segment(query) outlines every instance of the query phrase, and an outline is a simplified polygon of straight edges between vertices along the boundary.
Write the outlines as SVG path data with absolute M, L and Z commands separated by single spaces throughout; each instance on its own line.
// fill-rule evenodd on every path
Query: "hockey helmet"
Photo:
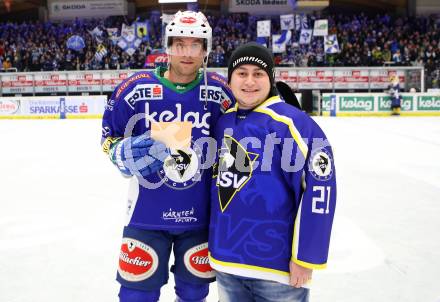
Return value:
M 208 56 L 212 48 L 212 30 L 204 14 L 200 12 L 186 11 L 178 11 L 174 16 L 173 20 L 167 24 L 165 31 L 165 48 L 167 53 L 170 54 L 170 49 L 172 42 L 172 37 L 185 37 L 200 38 L 205 40 L 206 57 Z

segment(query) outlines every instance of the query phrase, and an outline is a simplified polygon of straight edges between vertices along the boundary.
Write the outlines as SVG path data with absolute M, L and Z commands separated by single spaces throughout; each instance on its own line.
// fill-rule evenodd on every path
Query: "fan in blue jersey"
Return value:
M 228 69 L 230 87 L 237 102 L 236 106 L 228 110 L 218 121 L 214 134 L 219 148 L 212 184 L 209 247 L 211 265 L 216 271 L 220 302 L 283 301 L 304 302 L 309 300 L 309 285 L 313 270 L 326 267 L 332 225 L 336 202 L 336 180 L 332 149 L 320 127 L 308 116 L 297 108 L 288 104 L 278 96 L 274 84 L 274 64 L 272 55 L 264 46 L 251 42 L 237 48 L 231 56 Z
M 206 71 L 207 58 L 211 50 L 212 30 L 203 13 L 186 11 L 177 13 L 166 28 L 165 39 L 166 51 L 168 55 L 168 66 L 151 71 L 141 71 L 124 80 L 115 90 L 107 104 L 102 123 L 103 129 L 102 146 L 114 164 L 124 176 L 131 177 L 127 208 L 127 223 L 124 228 L 117 275 L 117 279 L 121 286 L 119 294 L 120 302 L 151 302 L 159 300 L 160 289 L 168 280 L 168 265 L 170 254 L 173 249 L 175 261 L 170 269 L 174 274 L 177 301 L 205 301 L 209 288 L 209 283 L 214 281 L 214 274 L 209 264 L 207 244 L 208 237 L 210 184 L 213 170 L 203 168 L 207 157 L 207 149 L 203 141 L 210 137 L 213 127 L 221 115 L 233 102 L 232 94 L 222 76 Z M 166 144 L 151 133 L 152 125 L 170 125 L 164 138 L 178 141 L 176 125 L 189 124 L 191 134 L 181 146 Z

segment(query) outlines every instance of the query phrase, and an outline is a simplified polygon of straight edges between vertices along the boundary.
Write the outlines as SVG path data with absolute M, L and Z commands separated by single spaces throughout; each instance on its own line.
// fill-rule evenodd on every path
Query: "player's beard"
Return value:
M 196 64 L 192 65 L 194 66 L 186 67 L 179 64 L 171 64 L 170 67 L 170 71 L 178 77 L 190 77 L 195 79 L 196 75 L 198 71 L 201 66 Z
M 169 66 L 171 77 L 176 80 L 174 81 L 183 83 L 180 79 L 190 80 L 191 81 L 195 80 L 198 72 L 202 65 L 203 64 L 196 59 L 190 61 L 194 63 L 189 66 L 185 66 L 183 63 L 179 62 L 179 59 L 177 59 L 174 63 L 173 60 Z

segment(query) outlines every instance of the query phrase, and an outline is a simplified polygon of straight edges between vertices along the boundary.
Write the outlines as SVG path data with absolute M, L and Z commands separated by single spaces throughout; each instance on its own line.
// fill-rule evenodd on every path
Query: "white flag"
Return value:
M 125 38 L 125 40 L 130 41 L 128 42 L 134 41 L 135 37 L 136 39 L 135 31 L 135 27 L 134 25 L 130 26 L 126 25 L 127 24 L 122 24 L 121 31 L 121 37 Z
M 97 26 L 91 31 L 88 30 L 89 34 L 99 43 L 101 43 L 103 42 L 103 38 L 102 37 L 103 31 Z
M 118 29 L 116 28 L 108 28 L 106 29 L 108 36 L 108 38 L 113 42 L 111 43 L 116 44 L 119 38 L 118 33 Z
M 315 20 L 314 24 L 314 28 L 313 35 L 316 36 L 327 36 L 328 34 L 328 20 L 326 19 L 322 19 L 318 20 Z
M 294 19 L 294 15 L 292 14 L 288 14 L 290 15 L 281 15 L 280 18 L 281 30 L 290 30 L 294 29 L 295 25 Z
M 128 26 L 124 24 L 123 23 L 121 30 L 121 35 L 119 38 L 117 45 L 125 52 L 131 56 L 133 55 L 139 46 L 141 44 L 142 40 L 136 37 L 135 30 L 135 26 Z
M 301 16 L 299 14 L 295 14 L 295 27 L 297 31 L 298 29 L 298 32 L 301 28 Z
M 302 29 L 301 32 L 299 42 L 299 44 L 310 44 L 312 35 L 312 30 L 310 29 Z
M 257 37 L 270 37 L 271 33 L 271 20 L 266 20 L 262 21 L 257 21 Z
M 296 30 L 307 29 L 309 29 L 308 19 L 307 15 L 303 14 L 296 14 L 295 17 L 295 24 Z
M 339 53 L 340 51 L 340 49 L 338 43 L 337 36 L 335 35 L 324 36 L 324 48 L 326 53 L 331 53 L 329 54 L 335 53 Z

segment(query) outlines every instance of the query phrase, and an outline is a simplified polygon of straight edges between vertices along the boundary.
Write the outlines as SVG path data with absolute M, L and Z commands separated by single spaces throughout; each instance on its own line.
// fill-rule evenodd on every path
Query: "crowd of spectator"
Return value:
M 327 18 L 329 23 L 329 34 L 337 34 L 341 52 L 334 54 L 325 54 L 322 37 L 314 37 L 310 44 L 298 44 L 300 30 L 293 31 L 293 43 L 288 43 L 286 52 L 274 55 L 277 66 L 381 66 L 385 65 L 400 66 L 425 66 L 426 72 L 437 84 L 440 66 L 440 22 L 434 16 L 426 17 L 408 17 L 384 15 L 369 16 L 364 14 L 352 15 L 321 15 L 314 14 L 308 16 L 309 25 L 313 24 L 314 19 Z M 122 23 L 131 23 L 124 17 L 111 17 L 104 20 L 76 20 L 71 22 L 57 23 L 33 21 L 18 23 L 4 22 L 0 23 L 0 65 L 4 70 L 31 71 L 119 69 L 142 69 L 149 54 L 163 52 L 161 40 L 162 22 L 158 14 L 152 14 L 149 18 L 149 40 L 142 43 L 131 57 L 106 37 L 105 29 L 103 41 L 97 41 L 89 32 L 97 26 L 103 29 L 111 27 L 121 28 Z M 215 16 L 206 14 L 213 29 L 213 50 L 210 56 L 210 67 L 226 67 L 229 56 L 236 47 L 243 43 L 256 40 L 257 21 L 268 17 L 257 17 L 246 14 L 234 14 Z M 84 38 L 85 48 L 79 52 L 67 48 L 66 41 L 71 35 L 78 35 Z M 272 33 L 280 33 L 280 21 L 278 16 L 271 16 Z M 101 59 L 96 59 L 95 53 L 99 43 L 106 47 L 108 53 Z

